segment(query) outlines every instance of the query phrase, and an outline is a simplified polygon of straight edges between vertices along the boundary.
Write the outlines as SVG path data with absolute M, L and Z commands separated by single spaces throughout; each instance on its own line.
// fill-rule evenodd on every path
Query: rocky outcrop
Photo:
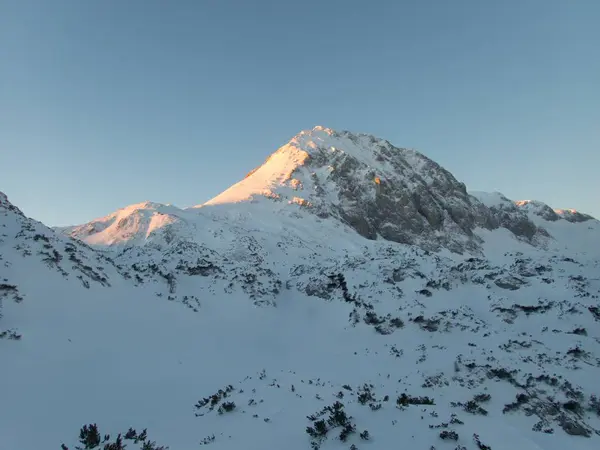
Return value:
M 319 215 L 337 217 L 367 239 L 381 239 L 407 244 L 413 244 L 428 250 L 447 248 L 454 252 L 476 251 L 481 241 L 473 232 L 478 227 L 489 229 L 501 227 L 507 228 L 517 236 L 533 243 L 537 235 L 547 235 L 509 200 L 510 210 L 490 208 L 468 193 L 464 184 L 437 163 L 414 150 L 395 147 L 387 141 L 370 135 L 336 131 L 321 127 L 300 133 L 277 152 L 302 153 L 309 155 L 291 172 L 290 180 L 305 190 L 307 199 Z M 289 185 L 286 179 L 282 186 Z
M 561 218 L 551 207 L 542 202 L 536 201 L 524 200 L 514 202 L 516 206 L 524 210 L 542 218 L 547 221 L 554 222 L 560 220 Z
M 7 195 L 2 192 L 0 192 L 0 211 L 4 210 L 5 214 L 12 213 L 16 214 L 19 216 L 24 217 L 23 213 L 22 212 L 19 208 L 15 206 L 9 201 Z
M 566 210 L 559 209 L 555 211 L 561 218 L 569 222 L 573 223 L 577 223 L 586 222 L 590 220 L 595 220 L 595 218 L 590 215 L 582 213 L 572 209 Z
M 491 193 L 483 192 L 471 192 L 471 194 L 486 206 L 491 216 L 496 228 L 499 227 L 506 228 L 516 236 L 534 244 L 537 243 L 537 238 L 542 238 L 550 236 L 544 228 L 536 226 L 529 217 L 526 211 L 520 208 L 512 201 L 500 193 L 496 192 Z
M 555 222 L 561 220 L 565 220 L 572 223 L 580 223 L 596 219 L 590 215 L 582 213 L 573 209 L 553 209 L 548 205 L 542 202 L 533 200 L 522 200 L 514 202 L 516 206 L 533 215 L 538 216 L 550 222 Z

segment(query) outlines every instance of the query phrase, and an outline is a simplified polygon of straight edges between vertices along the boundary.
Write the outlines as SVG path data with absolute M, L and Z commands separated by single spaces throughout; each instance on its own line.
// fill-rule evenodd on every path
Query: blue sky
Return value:
M 446 167 L 472 190 L 497 190 L 514 199 L 535 198 L 557 207 L 573 207 L 600 217 L 600 26 L 600 2 L 596 0 L 561 0 L 265 1 L 196 0 L 169 2 L 151 0 L 55 1 L 0 0 L 0 189 L 27 214 L 52 226 L 85 222 L 129 204 L 149 200 L 185 206 L 202 203 L 231 185 L 299 131 L 317 125 L 375 134 L 399 146 L 414 147 Z

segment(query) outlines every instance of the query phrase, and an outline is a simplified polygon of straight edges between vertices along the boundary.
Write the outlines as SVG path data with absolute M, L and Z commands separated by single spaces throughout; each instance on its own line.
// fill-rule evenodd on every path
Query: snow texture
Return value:
M 600 410 L 598 384 L 600 377 L 599 222 L 589 216 L 555 211 L 540 202 L 514 202 L 497 193 L 467 193 L 451 175 L 419 153 L 407 150 L 382 161 L 377 156 L 399 150 L 373 137 L 316 127 L 295 137 L 246 178 L 206 204 L 187 209 L 147 202 L 133 205 L 84 225 L 53 230 L 25 216 L 0 193 L 0 353 L 2 360 L 0 448 L 24 450 L 75 448 L 82 425 L 96 422 L 104 434 L 147 428 L 152 440 L 176 450 L 208 445 L 216 450 L 281 448 L 362 449 L 532 449 L 597 448 L 600 443 Z M 406 206 L 418 227 L 410 233 L 411 243 L 384 238 L 380 223 L 370 222 L 377 235 L 367 236 L 348 218 L 363 206 L 348 203 L 377 201 L 378 187 L 390 181 L 410 191 L 414 201 L 430 202 L 427 213 Z M 310 437 L 306 427 L 315 427 L 320 412 L 340 401 L 356 430 L 343 442 L 333 420 L 323 438 Z M 348 197 L 344 192 L 349 183 L 362 190 Z M 445 189 L 450 202 L 442 203 L 438 194 Z M 421 218 L 440 214 L 439 221 Z

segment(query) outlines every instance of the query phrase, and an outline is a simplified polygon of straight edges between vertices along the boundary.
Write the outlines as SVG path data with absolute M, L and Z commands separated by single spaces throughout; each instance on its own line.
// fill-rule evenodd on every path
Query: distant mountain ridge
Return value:
M 185 210 L 149 202 L 129 206 L 110 215 L 79 226 L 62 228 L 61 231 L 93 245 L 135 245 L 146 242 L 164 229 L 171 233 L 194 233 L 192 223 L 210 207 L 227 207 L 234 210 L 241 204 L 253 204 L 253 210 L 266 214 L 291 214 L 300 209 L 321 219 L 338 221 L 354 230 L 363 237 L 416 245 L 424 249 L 436 251 L 443 247 L 457 253 L 481 251 L 481 239 L 474 231 L 478 228 L 488 229 L 507 228 L 518 238 L 535 245 L 544 246 L 550 236 L 543 226 L 537 225 L 531 220 L 530 212 L 549 221 L 564 219 L 574 223 L 592 220 L 591 216 L 559 210 L 555 211 L 540 202 L 513 202 L 500 194 L 470 193 L 450 172 L 417 151 L 395 147 L 387 141 L 365 134 L 357 134 L 318 126 L 301 132 L 271 155 L 263 164 L 250 172 L 245 178 L 206 203 Z

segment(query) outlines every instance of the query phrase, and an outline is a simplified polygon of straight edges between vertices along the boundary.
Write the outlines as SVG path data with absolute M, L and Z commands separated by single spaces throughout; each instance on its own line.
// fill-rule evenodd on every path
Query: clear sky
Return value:
M 555 207 L 573 207 L 600 217 L 600 0 L 387 0 L 272 0 L 179 0 L 171 2 L 152 0 L 51 1 L 0 0 L 0 189 L 27 214 L 50 225 L 79 224 L 129 204 L 147 200 L 186 206 L 202 203 L 240 179 L 299 131 L 317 125 L 375 134 L 399 146 L 414 147 L 444 166 L 472 190 L 497 190 L 514 199 L 539 199 Z

